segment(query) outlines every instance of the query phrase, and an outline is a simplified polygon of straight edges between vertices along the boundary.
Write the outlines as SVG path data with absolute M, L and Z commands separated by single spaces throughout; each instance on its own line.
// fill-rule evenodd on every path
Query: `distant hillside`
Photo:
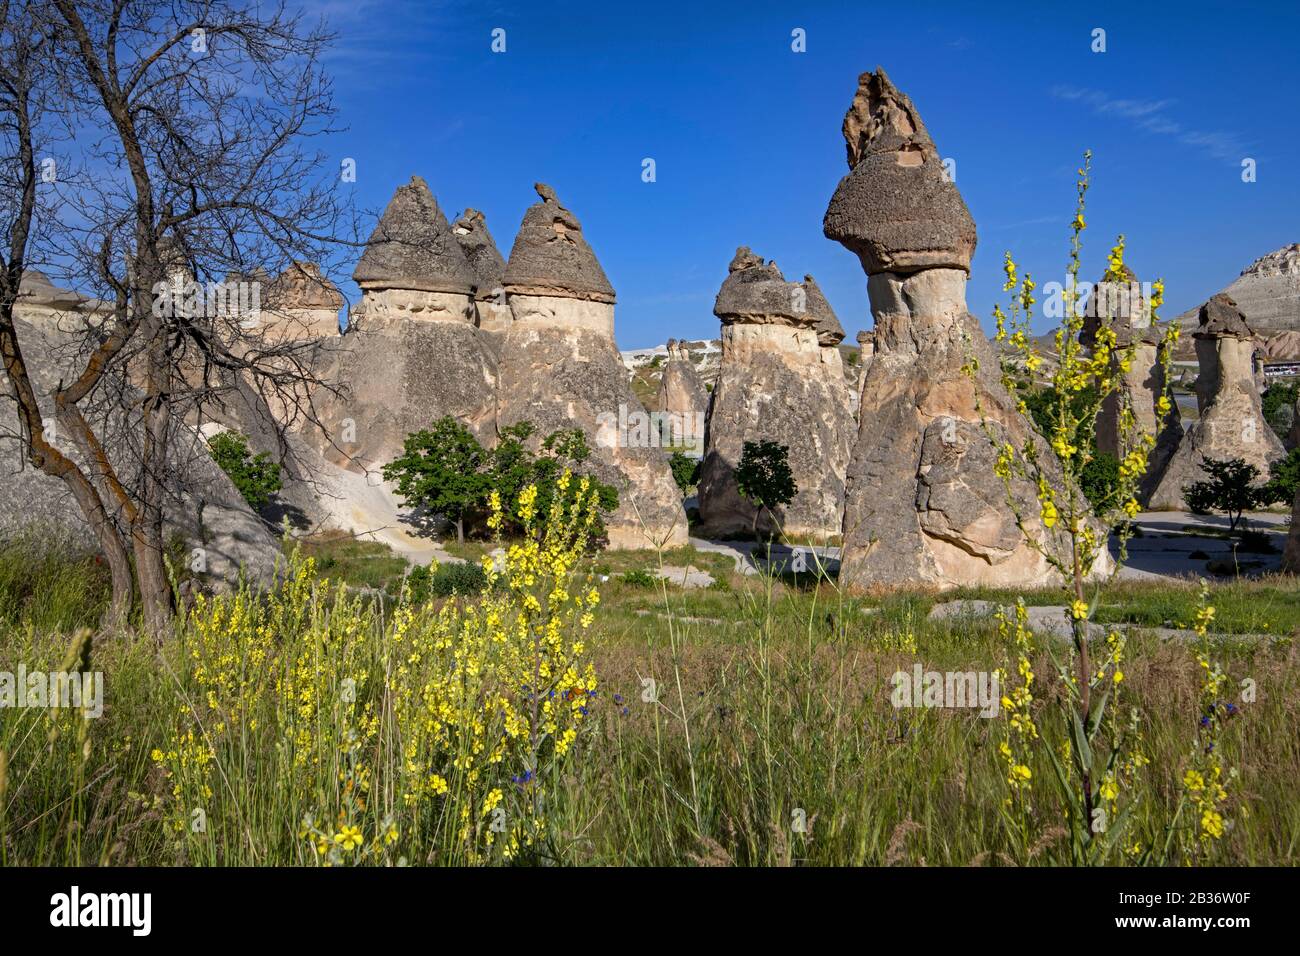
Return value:
M 633 389 L 639 399 L 648 406 L 657 394 L 662 375 L 662 368 L 667 359 L 667 345 L 663 344 L 647 348 L 620 351 L 621 357 L 630 374 Z M 720 339 L 679 342 L 686 350 L 690 359 L 708 390 L 712 391 L 720 372 L 721 350 Z M 851 382 L 856 381 L 859 349 L 857 345 L 846 341 L 838 346 L 844 361 L 846 378 Z

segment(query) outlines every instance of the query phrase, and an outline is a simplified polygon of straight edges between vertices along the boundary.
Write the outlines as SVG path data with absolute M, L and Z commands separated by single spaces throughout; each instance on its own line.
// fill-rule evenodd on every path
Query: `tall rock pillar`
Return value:
M 598 478 L 619 490 L 619 507 L 605 522 L 611 548 L 633 548 L 686 545 L 688 533 L 682 498 L 644 407 L 635 396 L 614 340 L 614 291 L 586 239 L 578 218 L 560 203 L 551 187 L 538 183 L 535 188 L 542 200 L 527 209 L 508 261 L 503 283 L 513 320 L 500 340 L 499 422 L 503 427 L 526 419 L 536 426 L 540 437 L 561 429 L 582 428 L 594 452 L 588 463 Z
M 965 288 L 976 239 L 975 225 L 955 185 L 946 178 L 940 156 L 913 104 L 880 71 L 863 74 L 843 125 L 850 172 L 839 184 L 824 218 L 824 233 L 856 254 L 868 276 L 868 293 L 875 318 L 875 354 L 863 380 L 858 433 L 848 472 L 841 581 L 853 588 L 927 585 L 943 588 L 977 585 L 1038 586 L 1055 580 L 1049 564 L 1023 537 L 1003 481 L 994 472 L 998 443 L 1020 447 L 1035 434 L 999 381 L 998 361 L 977 320 L 966 309 Z M 1034 486 L 1018 479 L 1011 490 L 1028 529 L 1051 549 L 1063 548 L 1059 533 L 1042 528 Z M 979 368 L 972 376 L 962 369 L 973 358 Z

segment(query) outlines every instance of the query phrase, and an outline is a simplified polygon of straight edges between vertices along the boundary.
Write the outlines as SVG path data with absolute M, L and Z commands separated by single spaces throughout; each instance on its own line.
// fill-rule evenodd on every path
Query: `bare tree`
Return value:
M 35 3 L 0 1 L 0 216 L 7 241 L 0 253 L 0 354 L 18 414 L 19 433 L 28 461 L 43 472 L 64 482 L 89 524 L 106 559 L 112 575 L 112 593 L 106 624 L 115 627 L 124 624 L 134 596 L 131 563 L 126 544 L 94 482 L 78 464 L 47 438 L 47 424 L 16 332 L 15 309 L 28 259 L 42 217 L 37 216 L 37 154 L 51 97 L 57 92 L 48 81 L 52 74 L 46 69 L 51 45 L 48 23 L 37 12 Z M 54 418 L 70 428 L 76 411 L 67 401 L 55 398 Z
M 164 555 L 164 513 L 177 471 L 177 431 L 240 388 L 251 388 L 268 402 L 281 426 L 301 415 L 315 422 L 310 395 L 319 387 L 317 343 L 263 317 L 274 314 L 275 302 L 249 303 L 248 285 L 256 299 L 264 269 L 282 270 L 304 260 L 326 264 L 337 254 L 349 207 L 321 153 L 308 148 L 313 138 L 332 131 L 332 90 L 319 62 L 331 35 L 280 6 L 210 0 L 177 0 L 164 6 L 142 0 L 55 0 L 48 27 L 31 56 L 59 85 L 60 98 L 75 109 L 79 165 L 88 174 L 65 186 L 56 229 L 70 271 L 112 305 L 101 321 L 87 325 L 72 350 L 75 374 L 60 382 L 53 399 L 60 419 L 88 464 L 80 470 L 41 440 L 39 410 L 17 338 L 0 325 L 0 342 L 34 464 L 68 483 L 114 568 L 114 605 L 119 604 L 119 550 L 129 550 L 148 631 L 160 637 L 171 625 L 171 591 Z M 105 439 L 103 405 L 129 406 L 129 463 Z M 13 301 L 25 259 L 13 233 L 0 304 Z M 35 168 L 27 135 L 26 223 L 35 218 Z M 14 95 L 6 106 L 21 134 L 26 100 Z M 26 49 L 31 32 L 5 29 L 5 42 Z M 23 136 L 14 135 L 22 168 Z

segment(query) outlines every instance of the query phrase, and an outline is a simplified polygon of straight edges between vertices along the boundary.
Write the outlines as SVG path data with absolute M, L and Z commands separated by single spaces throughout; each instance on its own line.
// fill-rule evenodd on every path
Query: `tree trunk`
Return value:
M 27 454 L 33 465 L 45 474 L 63 481 L 89 525 L 108 563 L 112 577 L 111 601 L 102 623 L 106 629 L 115 630 L 126 626 L 135 592 L 126 543 L 111 519 L 102 499 L 91 481 L 75 462 L 46 440 L 44 432 L 45 424 L 15 331 L 12 320 L 13 301 L 8 301 L 0 309 L 0 354 L 27 432 Z
M 464 544 L 463 521 L 463 517 L 459 517 L 456 521 L 457 536 L 458 544 L 462 545 Z
M 167 472 L 171 408 L 168 398 L 172 374 L 165 331 L 160 320 L 151 314 L 153 298 L 150 291 L 139 284 L 136 288 L 137 309 L 149 309 L 140 317 L 147 344 L 148 375 L 144 402 L 138 509 L 132 533 L 134 556 L 143 606 L 145 627 L 154 639 L 160 641 L 169 634 L 172 621 L 173 601 L 164 560 L 163 523 L 163 507 L 167 492 L 163 476 Z

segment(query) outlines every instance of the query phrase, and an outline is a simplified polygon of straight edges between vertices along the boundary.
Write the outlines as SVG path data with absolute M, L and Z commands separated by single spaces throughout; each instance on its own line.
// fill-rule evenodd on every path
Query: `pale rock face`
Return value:
M 326 461 L 350 471 L 376 475 L 381 467 L 401 455 L 406 436 L 449 414 L 465 425 L 486 445 L 495 442 L 497 370 L 496 358 L 483 335 L 463 316 L 472 307 L 467 296 L 442 293 L 412 293 L 418 303 L 429 304 L 428 296 L 436 296 L 440 309 L 422 308 L 410 314 L 394 310 L 387 289 L 380 300 L 388 307 L 365 311 L 352 330 L 321 356 L 325 366 L 316 370 L 322 381 L 332 383 L 339 393 L 319 388 L 313 400 L 325 433 L 313 428 L 303 435 Z
M 279 308 L 263 310 L 261 317 L 266 337 L 271 340 L 282 339 L 320 338 L 340 335 L 338 310 L 326 308 L 298 309 Z
M 513 322 L 521 326 L 589 331 L 608 338 L 612 343 L 614 336 L 614 303 L 558 296 L 511 293 L 509 301 Z
M 997 380 L 997 359 L 973 316 L 966 309 L 962 269 L 931 269 L 905 276 L 886 272 L 870 277 L 869 291 L 876 320 L 876 352 L 864 376 L 856 446 L 848 472 L 841 580 L 854 588 L 921 584 L 942 589 L 973 585 L 1037 587 L 1055 582 L 1054 573 L 1042 555 L 1028 545 L 1007 502 L 1007 486 L 994 472 L 998 446 L 1007 441 L 1020 448 L 1035 433 Z M 1061 531 L 1042 528 L 1034 486 L 1017 478 L 1011 487 L 1027 528 L 1050 548 L 1065 549 Z M 973 379 L 961 369 L 973 357 L 980 366 Z M 1105 555 L 1095 570 L 1099 574 L 1110 567 Z
M 1120 459 L 1128 450 L 1123 447 L 1120 425 L 1121 410 L 1127 405 L 1132 410 L 1136 424 L 1136 433 L 1144 433 L 1156 439 L 1156 445 L 1149 456 L 1147 472 L 1139 489 L 1138 500 L 1145 503 L 1158 484 L 1182 438 L 1183 428 L 1177 404 L 1172 401 L 1170 411 L 1162 423 L 1155 405 L 1165 390 L 1165 375 L 1160 356 L 1163 347 L 1147 341 L 1139 341 L 1132 346 L 1132 362 L 1128 372 L 1117 371 L 1119 378 L 1118 388 L 1107 397 L 1097 415 L 1096 432 L 1098 449 Z
M 385 289 L 367 289 L 363 295 L 363 307 L 366 321 L 375 322 L 409 319 L 473 324 L 474 308 L 471 298 L 468 294 L 449 292 L 389 288 Z
M 1187 430 L 1150 499 L 1149 507 L 1156 509 L 1179 509 L 1185 507 L 1183 487 L 1206 476 L 1200 466 L 1207 457 L 1222 460 L 1240 458 L 1259 469 L 1262 481 L 1268 479 L 1272 462 L 1285 457 L 1285 448 L 1264 419 L 1253 367 L 1255 343 L 1252 338 L 1226 336 L 1218 339 L 1198 337 L 1196 345 L 1200 368 L 1196 389 L 1200 419 Z
M 493 335 L 507 331 L 513 321 L 513 314 L 508 303 L 493 298 L 489 299 L 478 299 L 475 303 L 477 325 L 483 331 Z
M 685 444 L 684 452 L 702 456 L 704 450 L 705 422 L 709 406 L 710 396 L 684 349 L 678 350 L 670 343 L 668 360 L 664 367 L 659 389 L 656 398 L 654 410 L 667 418 L 662 430 L 668 432 L 673 444 Z
M 605 520 L 610 547 L 621 549 L 685 546 L 689 537 L 680 491 L 669 471 L 667 456 L 647 428 L 637 428 L 637 422 L 649 422 L 644 408 L 634 394 L 612 336 L 613 304 L 568 298 L 510 295 L 516 317 L 500 340 L 498 421 L 501 428 L 526 419 L 536 425 L 535 443 L 557 430 L 581 428 L 593 453 L 585 464 L 602 481 L 617 488 L 620 506 Z
M 1236 302 L 1255 331 L 1263 333 L 1286 331 L 1300 331 L 1300 244 L 1292 244 L 1261 257 L 1245 269 L 1224 291 Z M 1197 319 L 1197 310 L 1192 310 L 1179 317 L 1186 324 Z
M 792 537 L 824 537 L 839 534 L 852 419 L 849 391 L 840 366 L 821 348 L 813 328 L 765 323 L 724 325 L 721 334 L 723 356 L 708 422 L 706 451 L 698 494 L 702 521 L 709 534 L 726 535 L 751 531 L 755 522 L 755 507 L 739 495 L 734 476 L 746 441 L 775 440 L 789 448 L 789 462 L 798 490 L 794 500 L 776 512 L 779 520 L 775 525 L 765 510 L 758 515 L 757 528 L 766 533 L 780 529 Z

